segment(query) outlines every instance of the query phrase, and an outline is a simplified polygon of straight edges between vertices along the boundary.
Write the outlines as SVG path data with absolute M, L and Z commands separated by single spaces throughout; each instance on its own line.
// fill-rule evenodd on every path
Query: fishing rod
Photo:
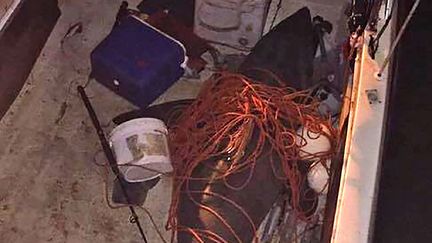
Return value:
M 83 86 L 78 86 L 77 89 L 82 99 L 91 119 L 98 136 L 105 155 L 108 160 L 110 166 L 112 171 L 115 175 L 119 183 L 122 192 L 128 204 L 129 210 L 130 208 L 131 215 L 129 219 L 130 223 L 136 224 L 140 233 L 144 243 L 148 243 L 144 232 L 141 225 L 137 214 L 134 208 L 131 204 L 130 198 L 126 190 L 126 186 L 124 181 L 120 177 L 120 172 L 117 166 L 116 160 L 109 144 L 106 138 L 97 116 L 89 99 L 85 91 Z

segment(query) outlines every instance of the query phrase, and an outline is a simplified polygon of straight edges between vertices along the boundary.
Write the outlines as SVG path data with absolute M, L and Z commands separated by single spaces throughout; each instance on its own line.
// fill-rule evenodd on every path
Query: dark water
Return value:
M 419 243 L 432 241 L 432 106 L 432 0 L 422 0 L 418 9 L 411 22 L 401 43 L 396 57 L 395 76 L 391 90 L 390 109 L 387 124 L 387 134 L 385 140 L 381 179 L 380 179 L 374 238 L 374 242 L 406 243 L 413 242 Z M 400 22 L 404 20 L 407 12 L 414 1 L 404 1 L 399 1 L 401 14 L 399 14 Z

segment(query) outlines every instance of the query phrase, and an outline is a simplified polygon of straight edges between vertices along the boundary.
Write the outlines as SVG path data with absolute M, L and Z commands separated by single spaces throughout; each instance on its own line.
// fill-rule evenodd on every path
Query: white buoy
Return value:
M 116 127 L 112 132 L 110 138 L 111 145 L 116 157 L 117 162 L 119 169 L 123 175 L 125 180 L 129 182 L 141 182 L 153 179 L 159 176 L 163 173 L 168 173 L 173 171 L 170 159 L 167 137 L 168 131 L 163 121 L 152 118 L 140 118 L 125 122 Z
M 310 133 L 309 130 L 306 128 L 301 127 L 298 131 L 297 133 L 300 137 L 297 137 L 297 144 L 299 145 L 303 145 L 300 151 L 299 152 L 299 156 L 302 158 L 309 158 L 311 154 L 314 154 L 322 152 L 329 151 L 331 147 L 331 143 L 327 136 L 322 135 L 318 136 L 319 134 Z M 330 134 L 330 132 L 327 127 L 323 126 L 322 127 L 322 133 L 329 134 Z M 311 136 L 310 138 L 308 135 L 309 132 Z
M 300 149 L 299 154 L 300 158 L 303 158 L 311 161 L 312 162 L 317 162 L 319 158 L 311 158 L 311 155 L 324 152 L 329 151 L 331 147 L 331 143 L 327 136 L 322 135 L 318 136 L 318 134 L 311 133 L 311 137 L 308 136 L 308 128 L 301 127 L 297 133 L 302 137 L 297 137 L 297 145 L 305 145 Z M 327 189 L 328 185 L 329 177 L 327 170 L 323 164 L 318 163 L 310 169 L 307 176 L 308 181 L 309 185 L 312 189 L 318 193 L 327 193 Z M 322 125 L 322 133 L 331 134 L 328 128 Z M 326 161 L 327 165 L 325 166 L 330 166 L 330 161 Z
M 307 175 L 307 178 L 309 185 L 315 192 L 320 193 L 326 194 L 328 190 L 329 176 L 327 170 L 321 163 L 317 163 L 316 165 L 311 168 L 310 169 Z M 329 166 L 330 162 L 331 161 L 326 161 L 327 166 Z

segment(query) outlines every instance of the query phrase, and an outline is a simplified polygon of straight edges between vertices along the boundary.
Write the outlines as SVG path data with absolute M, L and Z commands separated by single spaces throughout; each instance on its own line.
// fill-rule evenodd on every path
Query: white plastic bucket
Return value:
M 125 122 L 116 127 L 112 132 L 110 138 L 111 145 L 116 158 L 119 169 L 127 182 L 141 182 L 153 179 L 159 176 L 163 173 L 168 173 L 173 170 L 170 158 L 167 137 L 168 131 L 166 126 L 163 121 L 152 118 L 140 118 Z

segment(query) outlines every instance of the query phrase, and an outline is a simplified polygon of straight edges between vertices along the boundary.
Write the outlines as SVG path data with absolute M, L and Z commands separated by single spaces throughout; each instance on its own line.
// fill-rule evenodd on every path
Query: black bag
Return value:
M 261 80 L 274 85 L 279 85 L 266 71 L 269 71 L 282 80 L 284 85 L 298 89 L 305 89 L 313 85 L 311 79 L 313 72 L 314 51 L 317 47 L 314 43 L 314 30 L 309 9 L 305 7 L 295 13 L 281 22 L 275 27 L 258 42 L 239 69 L 241 73 L 253 79 Z

